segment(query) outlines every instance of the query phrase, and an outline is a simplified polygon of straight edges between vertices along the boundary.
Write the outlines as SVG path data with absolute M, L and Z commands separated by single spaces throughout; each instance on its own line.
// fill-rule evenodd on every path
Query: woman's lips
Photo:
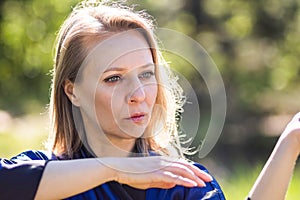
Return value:
M 136 123 L 140 123 L 144 121 L 146 117 L 146 114 L 142 113 L 140 113 L 132 115 L 129 119 Z

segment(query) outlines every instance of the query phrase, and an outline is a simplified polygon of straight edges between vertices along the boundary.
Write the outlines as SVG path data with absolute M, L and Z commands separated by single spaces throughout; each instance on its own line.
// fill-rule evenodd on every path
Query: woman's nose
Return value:
M 129 92 L 127 99 L 128 103 L 130 104 L 139 103 L 145 100 L 146 96 L 144 85 L 140 84 L 137 87 L 133 88 L 133 90 Z

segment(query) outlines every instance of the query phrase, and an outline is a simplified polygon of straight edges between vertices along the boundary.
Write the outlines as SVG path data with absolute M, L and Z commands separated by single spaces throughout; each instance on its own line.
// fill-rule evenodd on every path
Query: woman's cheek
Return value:
M 150 86 L 148 93 L 148 98 L 151 99 L 151 104 L 154 104 L 156 100 L 158 90 L 157 86 Z

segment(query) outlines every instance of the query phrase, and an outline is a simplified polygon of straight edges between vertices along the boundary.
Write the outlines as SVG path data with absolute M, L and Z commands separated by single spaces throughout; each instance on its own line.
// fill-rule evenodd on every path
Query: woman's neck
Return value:
M 134 149 L 136 142 L 136 138 L 125 138 L 120 135 L 115 134 L 111 133 L 106 133 L 96 125 L 92 123 L 91 124 L 89 120 L 84 120 L 83 118 L 84 124 L 85 139 L 84 143 L 87 143 L 88 149 L 97 157 L 129 157 Z
M 102 140 L 104 139 L 87 138 L 88 142 L 89 145 L 91 149 L 97 157 L 129 157 L 131 154 L 135 146 L 135 139 L 128 139 L 110 138 L 106 135 L 101 135 L 106 139 Z
M 136 140 L 135 138 L 123 138 L 110 134 L 106 134 L 101 131 L 94 131 L 86 129 L 86 142 L 93 154 L 98 157 L 129 157 L 131 154 L 135 146 Z

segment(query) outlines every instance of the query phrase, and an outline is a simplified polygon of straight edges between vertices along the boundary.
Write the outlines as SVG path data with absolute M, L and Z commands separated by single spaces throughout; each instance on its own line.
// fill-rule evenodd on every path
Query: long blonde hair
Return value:
M 53 152 L 58 155 L 63 155 L 68 158 L 72 158 L 76 152 L 80 149 L 83 144 L 76 125 L 73 112 L 77 113 L 80 121 L 80 112 L 78 108 L 72 108 L 72 104 L 64 92 L 64 86 L 66 79 L 74 82 L 80 67 L 84 60 L 91 50 L 87 44 L 96 41 L 100 42 L 114 33 L 130 30 L 141 29 L 143 36 L 148 43 L 152 54 L 153 60 L 156 66 L 155 74 L 158 84 L 158 92 L 156 102 L 161 109 L 154 109 L 150 123 L 146 131 L 150 137 L 137 139 L 136 144 L 138 152 L 143 153 L 147 155 L 150 150 L 160 153 L 169 153 L 165 146 L 170 145 L 176 148 L 178 154 L 182 155 L 178 134 L 176 115 L 181 112 L 183 102 L 182 89 L 178 84 L 176 78 L 162 58 L 161 53 L 157 47 L 157 42 L 153 34 L 154 26 L 150 16 L 143 12 L 136 12 L 131 8 L 119 3 L 105 1 L 105 3 L 93 0 L 95 1 L 84 1 L 78 4 L 62 25 L 57 37 L 55 53 L 55 61 L 52 73 L 53 74 L 51 90 L 51 97 L 49 106 L 51 125 L 51 147 Z M 84 125 L 81 118 L 81 126 Z

